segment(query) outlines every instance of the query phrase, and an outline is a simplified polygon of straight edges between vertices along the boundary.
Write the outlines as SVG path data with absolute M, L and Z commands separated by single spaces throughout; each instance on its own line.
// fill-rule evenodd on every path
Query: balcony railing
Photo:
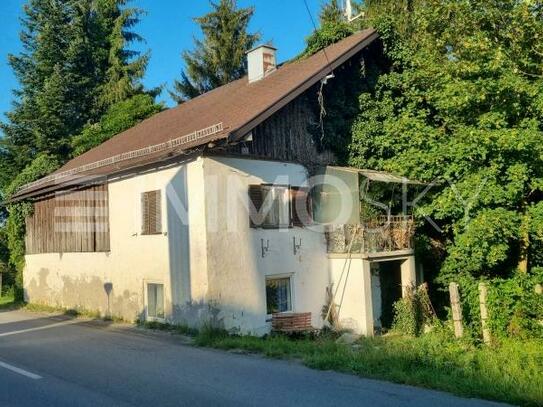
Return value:
M 382 216 L 359 224 L 351 225 L 331 225 L 327 227 L 326 235 L 328 248 L 328 253 L 375 253 L 390 252 L 402 250 L 408 250 L 413 248 L 413 238 L 415 229 L 414 225 L 413 216 Z

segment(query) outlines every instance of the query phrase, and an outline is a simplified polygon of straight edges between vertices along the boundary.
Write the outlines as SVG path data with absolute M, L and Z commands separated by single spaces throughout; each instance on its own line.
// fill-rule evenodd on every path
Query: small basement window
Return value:
M 267 310 L 267 314 L 271 315 L 272 314 L 292 311 L 291 284 L 291 277 L 285 278 L 266 278 L 266 292 Z
M 143 192 L 141 197 L 142 203 L 142 234 L 145 235 L 162 234 L 162 217 L 161 194 L 160 190 Z
M 151 283 L 147 283 L 147 320 L 160 320 L 164 319 L 164 288 L 163 284 Z

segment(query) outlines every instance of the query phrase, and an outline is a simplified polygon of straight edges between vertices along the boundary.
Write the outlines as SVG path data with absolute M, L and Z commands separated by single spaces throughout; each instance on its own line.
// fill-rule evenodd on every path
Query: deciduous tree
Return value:
M 376 15 L 375 22 L 383 39 L 386 56 L 393 62 L 391 70 L 380 77 L 376 90 L 360 95 L 361 113 L 354 127 L 350 161 L 352 165 L 388 170 L 428 182 L 440 180 L 426 204 L 418 208 L 419 212 L 435 219 L 444 231 L 441 237 L 446 246 L 446 258 L 441 271 L 442 282 L 464 272 L 473 275 L 505 275 L 518 267 L 525 270 L 527 264 L 535 267 L 542 257 L 535 256 L 540 247 L 542 224 L 540 207 L 543 196 L 543 68 L 543 3 L 539 1 L 506 1 L 431 0 L 400 14 Z M 411 25 L 405 32 L 406 17 Z

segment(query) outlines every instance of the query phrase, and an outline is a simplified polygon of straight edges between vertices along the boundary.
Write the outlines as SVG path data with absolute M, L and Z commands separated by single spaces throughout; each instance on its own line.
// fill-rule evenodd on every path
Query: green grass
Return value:
M 493 347 L 477 346 L 466 341 L 455 341 L 445 329 L 416 338 L 391 335 L 382 337 L 361 339 L 353 346 L 336 344 L 334 338 L 326 335 L 312 339 L 293 339 L 281 336 L 275 336 L 264 338 L 228 336 L 217 332 L 202 332 L 194 337 L 197 345 L 229 350 L 241 350 L 258 353 L 273 358 L 298 359 L 310 368 L 331 370 L 400 383 L 442 390 L 460 395 L 507 402 L 519 405 L 543 405 L 543 340 L 521 341 L 505 340 Z
M 16 308 L 21 305 L 20 304 L 19 302 L 16 302 L 12 294 L 6 294 L 2 296 L 0 294 L 0 310 L 4 309 L 12 309 Z
M 148 321 L 142 322 L 138 321 L 137 324 L 142 327 L 148 329 L 156 330 L 165 331 L 177 334 L 195 337 L 199 334 L 197 330 L 192 328 L 187 327 L 183 325 L 175 325 L 153 321 L 152 322 Z

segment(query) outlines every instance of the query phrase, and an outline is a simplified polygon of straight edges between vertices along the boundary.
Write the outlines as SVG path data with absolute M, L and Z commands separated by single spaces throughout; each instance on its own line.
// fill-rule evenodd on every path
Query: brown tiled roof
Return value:
M 159 113 L 114 137 L 93 149 L 71 160 L 55 173 L 59 175 L 86 165 L 131 151 L 167 142 L 222 122 L 223 130 L 182 145 L 185 150 L 220 139 L 234 140 L 245 135 L 259 124 L 360 51 L 376 39 L 378 34 L 372 29 L 367 29 L 351 36 L 310 57 L 297 60 L 282 65 L 274 72 L 259 81 L 249 83 L 246 77 L 211 91 L 174 108 Z M 139 157 L 83 172 L 77 176 L 85 177 L 110 174 L 147 163 L 153 157 L 158 160 L 169 153 L 162 151 L 151 156 Z M 64 183 L 60 176 L 57 180 L 50 180 L 33 185 L 18 192 L 18 197 L 39 194 L 41 190 L 54 188 Z M 176 151 L 170 151 L 169 155 L 180 153 L 178 147 Z

